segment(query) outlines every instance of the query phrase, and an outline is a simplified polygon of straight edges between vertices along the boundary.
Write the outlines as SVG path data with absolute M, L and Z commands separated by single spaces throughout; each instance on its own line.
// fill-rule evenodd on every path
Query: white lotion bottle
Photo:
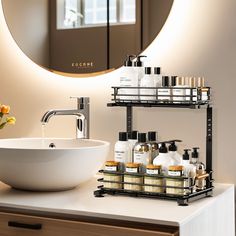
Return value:
M 138 100 L 138 88 L 134 89 L 130 88 L 131 87 L 138 87 L 139 84 L 138 81 L 137 73 L 136 72 L 133 65 L 132 59 L 135 58 L 135 55 L 128 55 L 126 61 L 125 59 L 124 65 L 121 69 L 120 78 L 120 87 L 122 87 L 124 88 L 120 88 L 118 92 L 119 96 L 119 99 L 122 100 L 128 101 L 131 100 Z
M 162 85 L 162 81 L 161 68 L 159 67 L 154 67 L 154 72 L 153 76 L 154 80 L 154 83 L 156 87 L 161 87 Z
M 141 55 L 136 57 L 136 61 L 134 63 L 134 70 L 136 71 L 136 75 L 138 78 L 137 77 L 138 81 L 138 86 L 140 86 L 140 82 L 141 80 L 144 76 L 145 72 L 144 63 L 141 59 L 141 58 L 145 58 L 146 57 L 145 55 Z
M 180 142 L 180 140 L 174 140 L 176 141 L 171 141 L 169 146 L 168 148 L 170 157 L 172 158 L 174 165 L 182 165 L 182 158 L 181 153 L 180 155 L 177 151 L 178 149 L 176 143 L 176 142 Z
M 160 165 L 162 166 L 162 170 L 163 174 L 167 175 L 168 174 L 168 170 L 169 166 L 170 166 L 174 165 L 174 161 L 173 160 L 169 154 L 165 143 L 162 143 L 160 148 L 159 149 L 159 155 L 154 159 L 153 164 L 156 165 Z
M 170 85 L 169 80 L 169 76 L 163 76 L 162 79 L 162 86 L 159 90 L 158 88 L 158 100 L 161 100 L 161 102 L 164 101 L 162 102 L 166 101 L 170 101 L 170 96 L 167 96 L 171 94 L 171 92 L 169 86 Z
M 124 170 L 124 164 L 132 161 L 131 158 L 131 154 L 130 145 L 128 141 L 127 133 L 125 132 L 119 132 L 119 141 L 116 142 L 114 149 L 114 157 L 115 161 L 120 163 L 120 166 L 121 170 Z
M 155 87 L 154 79 L 151 73 L 151 67 L 145 67 L 145 74 L 143 78 L 141 79 L 140 84 L 140 99 L 141 101 L 145 101 L 156 100 L 156 91 Z
M 188 149 L 184 149 L 183 159 L 182 164 L 184 167 L 184 176 L 193 178 L 193 181 L 196 176 L 196 166 L 192 164 L 190 164 L 190 159 L 188 151 L 191 151 Z
M 134 147 L 138 141 L 138 131 L 132 131 L 128 133 L 128 141 L 130 146 L 131 154 L 131 162 L 134 162 Z

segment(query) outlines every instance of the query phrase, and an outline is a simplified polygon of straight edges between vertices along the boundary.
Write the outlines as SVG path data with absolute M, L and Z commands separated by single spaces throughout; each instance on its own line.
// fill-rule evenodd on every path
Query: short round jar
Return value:
M 190 185 L 189 179 L 187 178 L 177 178 L 183 176 L 183 172 L 184 168 L 183 166 L 169 166 L 168 172 L 168 176 L 170 176 L 166 178 L 166 193 L 168 194 L 181 195 L 185 195 L 189 193 L 189 189 L 184 189 L 185 187 L 189 187 Z M 178 187 L 176 188 L 171 188 L 173 187 Z M 171 177 L 175 177 L 176 178 L 171 178 Z M 169 186 L 171 187 L 168 187 Z
M 143 176 L 139 175 L 134 175 L 139 173 L 140 165 L 141 164 L 135 163 L 127 163 L 125 167 L 124 182 L 124 188 L 125 190 L 140 191 L 142 190 L 142 185 L 140 184 L 143 184 Z
M 146 166 L 146 174 L 144 177 L 144 191 L 147 192 L 158 193 L 162 193 L 164 192 L 164 188 L 162 187 L 164 183 L 163 181 L 164 179 L 160 177 L 161 171 L 161 165 L 154 165 L 150 164 Z M 150 185 L 160 185 L 158 186 L 148 186 Z
M 120 162 L 111 161 L 107 161 L 105 164 L 104 178 L 103 178 L 105 182 L 104 183 L 104 188 L 115 189 L 122 189 L 122 175 L 118 174 L 120 173 L 115 173 L 118 171 L 119 163 Z

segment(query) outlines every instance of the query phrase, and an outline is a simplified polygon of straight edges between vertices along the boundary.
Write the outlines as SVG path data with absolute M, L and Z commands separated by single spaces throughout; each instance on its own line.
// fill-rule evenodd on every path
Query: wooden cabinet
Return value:
M 113 225 L 104 223 L 107 221 L 103 219 L 103 223 L 95 223 L 85 222 L 77 220 L 67 220 L 50 218 L 19 214 L 7 213 L 0 213 L 0 235 L 3 236 L 177 236 L 179 235 L 177 227 L 170 227 L 160 226 L 146 227 L 142 223 L 142 227 L 137 223 L 137 228 L 134 223 L 130 223 L 133 225 L 122 226 L 118 224 L 117 225 L 115 220 Z

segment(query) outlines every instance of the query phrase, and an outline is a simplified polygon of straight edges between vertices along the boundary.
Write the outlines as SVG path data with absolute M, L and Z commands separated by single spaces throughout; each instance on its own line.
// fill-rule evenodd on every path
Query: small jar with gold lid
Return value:
M 112 161 L 108 161 L 105 163 L 104 174 L 103 172 L 104 178 L 104 188 L 115 189 L 121 189 L 122 187 L 122 183 L 121 185 L 122 179 L 122 175 L 121 175 L 118 173 L 117 173 L 119 169 L 119 162 Z M 106 182 L 107 181 L 109 182 Z
M 175 166 L 169 166 L 168 172 L 168 176 L 170 176 L 166 178 L 166 193 L 168 194 L 181 195 L 185 195 L 189 193 L 191 191 L 188 189 L 183 189 L 186 187 L 190 187 L 190 181 L 188 178 L 184 178 L 183 175 L 184 166 L 177 165 Z M 171 188 L 173 187 L 178 187 L 176 188 Z M 175 178 L 170 178 L 173 177 Z M 169 186 L 171 187 L 168 187 Z
M 127 182 L 125 183 L 124 184 L 124 188 L 125 190 L 140 191 L 142 190 L 142 185 L 140 184 L 143 184 L 143 176 L 141 175 L 136 175 L 134 174 L 138 174 L 140 169 L 140 164 L 136 163 L 127 163 L 125 167 L 124 182 Z
M 161 165 L 156 165 L 150 164 L 146 166 L 146 174 L 144 177 L 144 191 L 147 192 L 158 193 L 162 193 L 164 192 L 164 188 L 160 186 L 163 186 L 163 179 L 164 178 L 160 177 L 161 171 Z M 148 186 L 150 185 L 160 185 L 158 186 Z M 146 184 L 148 185 L 145 185 Z

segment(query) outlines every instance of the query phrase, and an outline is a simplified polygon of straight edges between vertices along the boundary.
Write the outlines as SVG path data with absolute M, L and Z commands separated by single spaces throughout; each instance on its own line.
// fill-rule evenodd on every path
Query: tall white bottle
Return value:
M 134 63 L 134 69 L 136 72 L 137 77 L 138 75 L 138 85 L 140 85 L 140 82 L 141 80 L 144 76 L 145 72 L 144 63 L 141 59 L 146 57 L 145 55 L 141 55 L 136 57 L 136 61 Z
M 123 171 L 124 167 L 124 164 L 132 161 L 131 158 L 131 152 L 130 145 L 128 141 L 128 137 L 126 132 L 120 132 L 119 135 L 119 141 L 116 142 L 114 149 L 114 157 L 115 161 L 120 163 L 120 167 Z
M 185 96 L 185 91 L 187 90 L 183 88 L 185 88 L 184 83 L 184 78 L 182 77 L 172 76 L 171 79 L 172 87 L 173 87 L 172 91 L 172 95 L 173 95 L 172 99 L 174 103 L 180 103 L 185 101 L 186 100 L 184 94 Z
M 120 88 L 118 93 L 120 96 L 119 95 L 120 100 L 126 100 L 124 101 L 131 100 L 138 100 L 138 88 L 134 89 L 130 89 L 130 87 L 138 87 L 139 85 L 137 73 L 133 65 L 132 59 L 136 57 L 135 55 L 128 55 L 124 63 L 124 65 L 121 69 L 120 76 L 120 87 L 124 87 L 125 88 Z
M 162 170 L 163 174 L 168 174 L 168 170 L 169 166 L 170 166 L 174 165 L 174 161 L 173 160 L 169 154 L 165 143 L 162 143 L 160 148 L 159 149 L 159 155 L 154 159 L 153 164 L 156 165 L 160 165 L 162 166 Z
M 151 67 L 145 67 L 145 74 L 143 78 L 141 79 L 140 84 L 140 101 L 145 101 L 156 100 L 156 91 L 155 87 L 154 79 L 151 73 Z
M 162 81 L 161 68 L 159 67 L 154 67 L 154 72 L 153 76 L 155 85 L 157 87 L 162 87 Z
M 134 147 L 138 141 L 138 131 L 132 131 L 128 133 L 128 141 L 130 146 L 131 152 L 131 159 L 132 161 L 130 162 L 134 162 Z

